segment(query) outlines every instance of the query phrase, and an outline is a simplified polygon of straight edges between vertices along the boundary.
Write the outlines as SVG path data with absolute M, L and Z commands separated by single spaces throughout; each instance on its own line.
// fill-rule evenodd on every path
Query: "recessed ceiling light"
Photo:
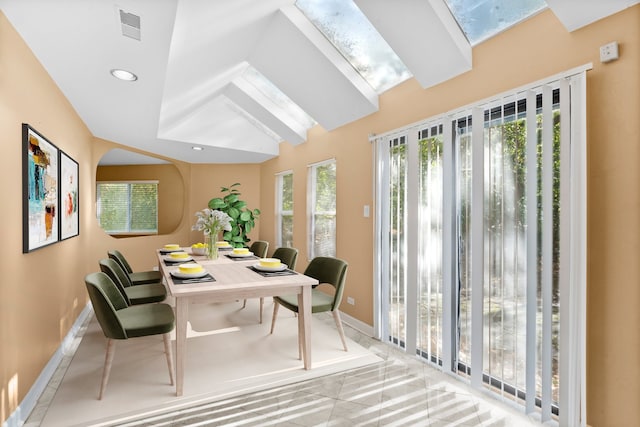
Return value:
M 203 149 L 203 147 L 196 146 L 192 146 L 192 149 L 196 151 L 202 151 Z
M 135 81 L 139 78 L 136 75 L 131 72 L 125 70 L 119 69 L 112 69 L 110 72 L 113 76 L 121 80 L 128 81 Z

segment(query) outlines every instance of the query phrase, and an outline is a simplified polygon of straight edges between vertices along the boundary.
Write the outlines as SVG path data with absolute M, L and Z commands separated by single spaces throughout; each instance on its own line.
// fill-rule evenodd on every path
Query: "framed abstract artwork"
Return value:
M 27 124 L 22 124 L 23 152 L 22 164 L 23 184 L 23 253 L 27 253 L 42 247 L 55 243 L 59 240 L 59 150 L 55 145 Z
M 60 240 L 64 240 L 79 235 L 79 213 L 78 196 L 79 192 L 78 183 L 79 183 L 78 176 L 79 172 L 78 163 L 64 152 L 60 150 L 60 199 L 59 203 L 60 209 L 60 214 L 58 215 L 60 222 Z

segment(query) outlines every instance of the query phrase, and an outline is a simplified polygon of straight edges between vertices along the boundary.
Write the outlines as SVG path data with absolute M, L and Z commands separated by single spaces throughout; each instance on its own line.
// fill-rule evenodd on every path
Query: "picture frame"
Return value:
M 79 235 L 79 168 L 78 163 L 65 152 L 60 149 L 60 185 L 59 198 L 60 213 L 58 216 L 59 220 L 60 240 L 65 240 Z
M 59 241 L 59 148 L 28 124 L 22 124 L 23 155 L 22 160 L 23 198 L 23 253 L 27 253 L 52 244 Z

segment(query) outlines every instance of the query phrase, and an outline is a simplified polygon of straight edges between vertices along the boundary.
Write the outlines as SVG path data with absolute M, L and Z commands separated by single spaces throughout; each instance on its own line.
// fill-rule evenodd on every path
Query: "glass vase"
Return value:
M 213 260 L 218 259 L 218 248 L 216 244 L 216 235 L 214 234 L 205 234 L 206 252 L 206 254 L 207 258 Z

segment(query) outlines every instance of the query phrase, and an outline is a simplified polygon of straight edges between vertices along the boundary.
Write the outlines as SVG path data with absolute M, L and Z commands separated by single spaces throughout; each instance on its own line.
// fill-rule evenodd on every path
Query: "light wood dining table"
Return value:
M 298 303 L 301 308 L 298 318 L 298 344 L 301 348 L 304 369 L 311 370 L 311 287 L 318 284 L 317 280 L 301 274 L 264 277 L 248 267 L 259 262 L 256 258 L 238 261 L 229 258 L 220 250 L 218 259 L 210 260 L 203 256 L 192 255 L 193 261 L 202 265 L 215 280 L 211 282 L 176 284 L 170 272 L 178 270 L 178 265 L 166 265 L 165 260 L 166 255 L 160 248 L 157 252 L 159 268 L 165 278 L 170 295 L 175 298 L 176 324 L 176 396 L 182 396 L 184 389 L 184 367 L 187 348 L 187 325 L 189 317 L 189 305 L 197 303 L 222 302 L 289 294 L 298 294 Z M 191 253 L 190 248 L 184 248 L 184 252 Z M 265 325 L 265 334 L 269 333 Z

